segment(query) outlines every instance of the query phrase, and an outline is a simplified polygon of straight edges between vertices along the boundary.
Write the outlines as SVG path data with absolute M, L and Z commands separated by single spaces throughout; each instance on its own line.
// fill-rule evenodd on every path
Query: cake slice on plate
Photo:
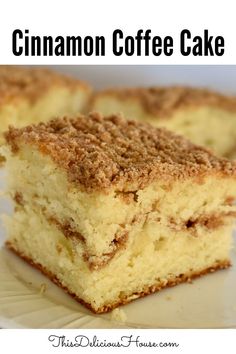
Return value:
M 20 66 L 0 66 L 0 144 L 2 141 L 2 132 L 7 129 L 10 124 L 19 127 L 42 121 L 47 121 L 58 115 L 73 114 L 84 111 L 91 93 L 91 89 L 88 84 L 44 68 L 28 68 Z
M 204 148 L 196 146 L 187 140 L 164 129 L 155 128 L 147 124 L 127 120 L 118 116 L 111 116 L 104 118 L 96 113 L 86 116 L 58 119 L 20 129 L 12 128 L 5 134 L 6 142 L 2 152 L 6 158 L 7 176 L 9 192 L 15 205 L 14 215 L 7 217 L 5 221 L 8 233 L 7 246 L 20 256 L 39 269 L 79 301 L 97 313 L 103 313 L 132 300 L 212 271 L 229 267 L 233 221 L 236 211 L 233 201 L 236 196 L 236 164 L 225 159 L 216 157 Z
M 236 97 L 225 96 L 219 93 L 203 89 L 184 87 L 154 87 L 152 88 L 112 89 L 103 91 L 96 93 L 92 99 L 90 106 L 90 111 L 98 111 L 106 115 L 116 113 L 123 113 L 126 118 L 148 122 L 153 125 L 158 127 L 163 126 L 190 139 L 194 143 L 210 148 L 217 154 L 232 159 L 236 158 Z

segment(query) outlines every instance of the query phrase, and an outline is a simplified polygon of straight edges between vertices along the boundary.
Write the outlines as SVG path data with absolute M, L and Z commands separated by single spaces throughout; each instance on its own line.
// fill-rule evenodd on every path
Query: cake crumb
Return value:
M 40 286 L 40 294 L 44 294 L 47 288 L 47 285 L 44 283 L 43 282 Z
M 6 160 L 5 157 L 4 157 L 0 155 L 0 167 L 3 167 L 5 163 Z
M 127 318 L 127 316 L 124 310 L 117 308 L 115 308 L 111 313 L 111 319 L 119 322 L 126 322 Z
M 171 299 L 172 301 L 172 297 L 170 296 L 166 296 L 166 300 L 170 301 Z

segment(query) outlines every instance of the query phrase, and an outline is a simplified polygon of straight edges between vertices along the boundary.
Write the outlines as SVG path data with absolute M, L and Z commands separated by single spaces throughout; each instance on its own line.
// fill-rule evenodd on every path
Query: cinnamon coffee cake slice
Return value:
M 91 93 L 91 89 L 88 84 L 44 68 L 28 68 L 20 66 L 0 66 L 0 134 L 7 129 L 10 124 L 18 127 L 22 127 L 26 125 L 43 121 L 47 121 L 58 115 L 73 114 L 84 111 Z M 0 136 L 0 143 L 2 139 Z
M 236 208 L 233 204 L 236 194 L 236 164 L 225 159 L 216 157 L 204 148 L 196 146 L 187 140 L 164 129 L 154 128 L 147 124 L 126 120 L 118 116 L 111 116 L 104 118 L 96 113 L 86 116 L 58 119 L 20 129 L 10 128 L 5 135 L 6 145 L 1 149 L 7 160 L 6 164 L 9 193 L 15 205 L 14 215 L 5 219 L 8 235 L 7 246 L 36 267 L 78 300 L 97 313 L 109 311 L 117 306 L 159 290 L 230 265 L 229 254 L 232 242 L 232 231 Z
M 157 127 L 165 127 L 176 133 L 181 134 L 188 138 L 193 142 L 211 149 L 218 155 L 232 159 L 236 159 L 236 97 L 227 96 L 216 92 L 203 89 L 187 87 L 179 87 L 165 87 L 112 89 L 99 92 L 94 95 L 90 105 L 90 110 L 98 111 L 105 114 L 123 113 L 126 118 L 148 122 Z

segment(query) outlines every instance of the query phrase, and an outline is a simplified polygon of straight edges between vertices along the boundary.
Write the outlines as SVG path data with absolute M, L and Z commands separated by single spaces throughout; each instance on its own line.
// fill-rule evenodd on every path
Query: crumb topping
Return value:
M 217 92 L 211 91 L 210 90 L 197 88 L 180 86 L 171 86 L 169 87 L 160 87 L 138 88 L 109 89 L 97 93 L 92 100 L 92 103 L 101 97 L 108 95 L 116 97 L 119 99 L 124 101 L 130 99 L 138 100 L 147 112 L 152 115 L 163 118 L 169 118 L 176 110 L 181 109 L 205 105 L 214 107 L 218 107 L 226 110 L 236 112 L 236 97 L 232 96 L 226 96 Z
M 44 94 L 47 90 L 53 86 L 66 86 L 72 90 L 73 90 L 79 87 L 82 89 L 88 90 L 89 86 L 81 81 L 63 75 L 51 70 L 44 68 L 30 68 L 11 66 L 0 66 L 0 105 L 4 104 L 8 101 L 23 97 L 28 99 L 29 101 L 34 102 L 40 95 Z
M 58 166 L 66 171 L 70 181 L 80 185 L 88 192 L 96 190 L 105 191 L 115 186 L 116 190 L 127 190 L 131 183 L 136 188 L 141 189 L 156 180 L 170 180 L 197 177 L 200 182 L 202 177 L 214 174 L 236 177 L 236 162 L 231 162 L 226 159 L 216 157 L 206 149 L 195 145 L 186 139 L 162 128 L 155 128 L 147 124 L 134 121 L 128 121 L 121 117 L 113 115 L 104 118 L 99 113 L 93 113 L 87 116 L 79 116 L 75 118 L 68 118 L 54 119 L 49 122 L 18 129 L 11 127 L 5 134 L 6 142 L 11 145 L 12 151 L 16 153 L 22 144 L 31 144 L 43 154 L 49 155 Z

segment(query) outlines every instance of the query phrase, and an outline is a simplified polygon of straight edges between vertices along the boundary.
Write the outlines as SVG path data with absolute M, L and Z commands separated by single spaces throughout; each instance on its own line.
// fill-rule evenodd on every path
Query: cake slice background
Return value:
M 49 123 L 20 129 L 11 128 L 6 135 L 8 146 L 1 150 L 7 158 L 7 168 L 9 172 L 9 192 L 15 204 L 15 214 L 6 221 L 8 232 L 7 246 L 41 270 L 80 301 L 97 313 L 105 312 L 139 297 L 217 269 L 225 268 L 230 265 L 229 253 L 232 245 L 232 229 L 235 215 L 236 165 L 224 159 L 217 158 L 205 149 L 194 145 L 188 141 L 163 129 L 155 129 L 148 125 L 126 120 L 116 116 L 103 119 L 98 113 L 85 117 L 55 120 Z M 18 178 L 13 178 L 17 172 Z
M 97 92 L 93 97 L 90 104 L 90 111 L 98 111 L 106 115 L 114 113 L 121 113 L 127 118 L 147 122 L 157 127 L 165 127 L 188 138 L 193 142 L 211 149 L 217 154 L 232 159 L 236 158 L 236 96 L 229 96 L 205 89 L 195 88 L 183 86 L 167 86 L 163 87 L 115 88 Z
M 72 77 L 58 73 L 54 70 L 42 67 L 12 66 L 6 66 L 0 65 L 0 134 L 7 129 L 10 124 L 18 127 L 22 127 L 26 125 L 42 121 L 46 121 L 56 116 L 68 114 L 73 114 L 84 111 L 91 93 L 91 89 L 88 84 Z M 2 137 L 0 138 L 1 143 Z

